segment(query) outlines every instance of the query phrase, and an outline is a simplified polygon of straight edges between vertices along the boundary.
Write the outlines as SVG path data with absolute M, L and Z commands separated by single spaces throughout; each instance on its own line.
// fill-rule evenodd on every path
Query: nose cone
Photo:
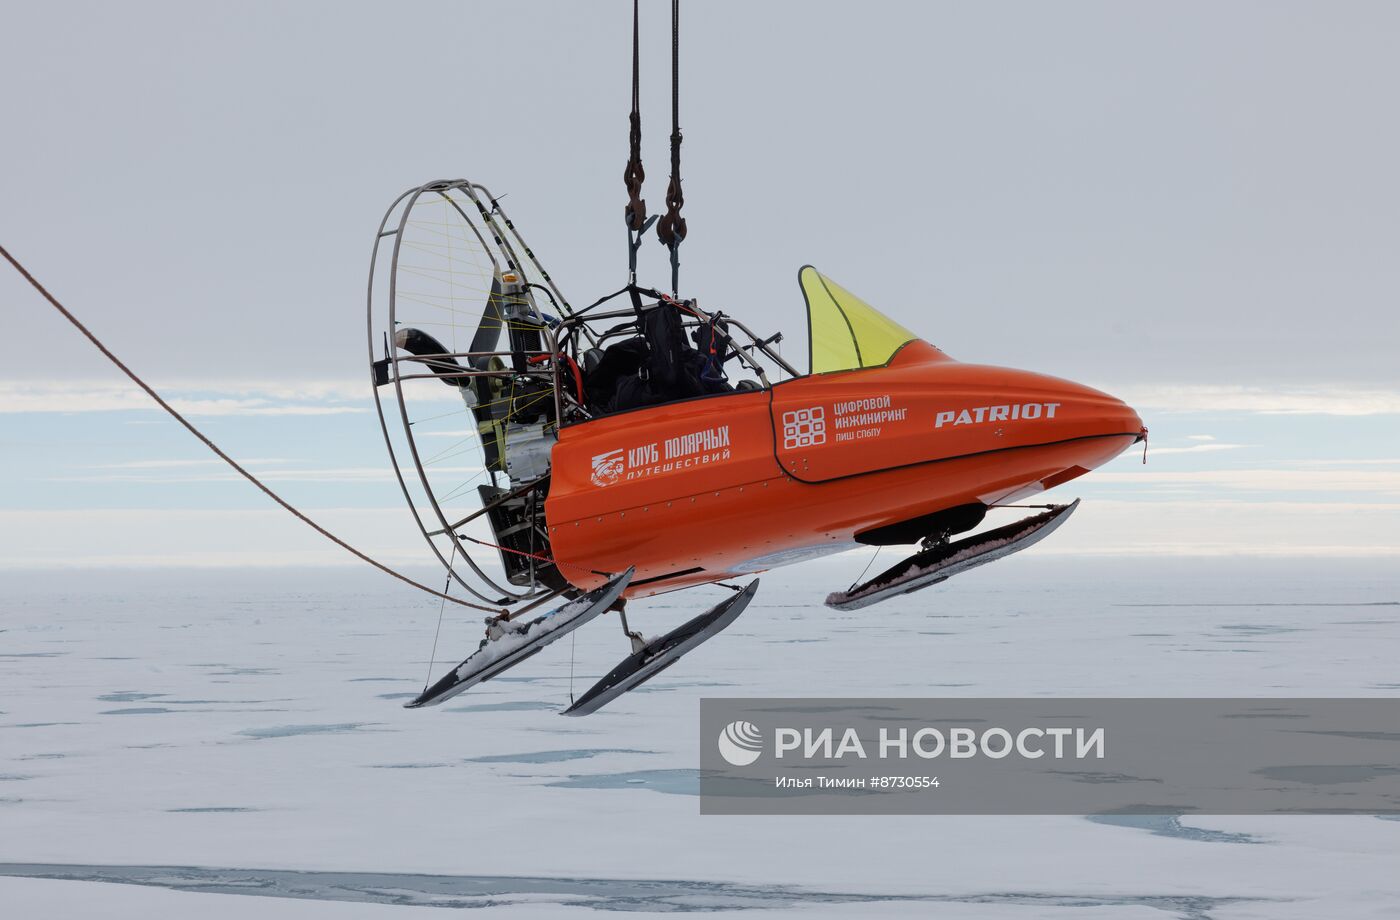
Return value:
M 962 364 L 952 361 L 929 366 L 925 382 L 934 411 L 934 434 L 947 434 L 960 453 L 976 446 L 989 450 L 1107 439 L 1117 446 L 1107 457 L 1100 457 L 1094 465 L 1099 465 L 1146 434 L 1138 413 L 1121 400 L 1094 388 L 1068 380 L 1016 369 Z
M 1001 388 L 1014 399 L 1022 402 L 1022 418 L 1028 414 L 1035 421 L 1035 404 L 1043 405 L 1048 428 L 1059 439 L 1086 437 L 1129 435 L 1136 437 L 1143 432 L 1143 424 L 1137 412 L 1120 399 L 1097 389 L 1066 379 L 1019 370 L 1001 370 L 1006 376 Z
M 1063 404 L 1064 435 L 1070 437 L 1102 437 L 1131 436 L 1130 444 L 1145 438 L 1147 431 L 1138 413 L 1121 399 L 1086 385 L 1053 377 L 1037 375 L 1050 398 L 1058 397 Z
M 958 362 L 920 341 L 909 344 L 889 366 L 839 374 L 815 375 L 773 389 L 772 410 L 778 460 L 790 476 L 806 482 L 830 480 L 870 472 L 956 461 L 936 468 L 937 476 L 966 475 L 968 479 L 1017 486 L 1033 482 L 1049 485 L 1089 471 L 1125 450 L 1145 433 L 1139 415 L 1119 399 L 1079 383 L 1027 371 Z

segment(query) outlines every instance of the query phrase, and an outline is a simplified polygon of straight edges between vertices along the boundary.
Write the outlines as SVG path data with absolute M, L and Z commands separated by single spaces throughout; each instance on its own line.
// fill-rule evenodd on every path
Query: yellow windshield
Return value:
M 813 374 L 886 365 L 898 350 L 916 336 L 810 266 L 805 266 L 800 271 L 799 280 L 807 304 L 809 325 L 810 370 Z

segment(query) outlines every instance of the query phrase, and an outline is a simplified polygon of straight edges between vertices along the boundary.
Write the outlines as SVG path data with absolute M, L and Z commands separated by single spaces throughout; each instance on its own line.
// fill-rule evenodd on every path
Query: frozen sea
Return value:
M 1400 821 L 1369 817 L 701 817 L 697 806 L 698 699 L 715 696 L 1400 696 L 1400 567 L 1384 560 L 1059 556 L 1029 553 L 887 604 L 844 615 L 820 606 L 827 591 L 852 582 L 869 558 L 856 553 L 767 574 L 754 604 L 728 631 L 641 689 L 585 720 L 562 719 L 557 712 L 628 651 L 610 617 L 600 620 L 508 673 L 434 710 L 400 708 L 425 683 L 439 606 L 375 574 L 348 569 L 76 571 L 0 575 L 0 899 L 5 917 L 142 917 L 185 910 L 209 918 L 416 918 L 470 908 L 474 916 L 573 917 L 691 911 L 723 916 L 941 917 L 998 920 L 1224 920 L 1400 916 Z M 671 627 L 721 596 L 716 588 L 638 602 L 629 613 L 650 634 Z M 458 661 L 480 636 L 476 613 L 449 610 L 442 625 L 435 675 Z

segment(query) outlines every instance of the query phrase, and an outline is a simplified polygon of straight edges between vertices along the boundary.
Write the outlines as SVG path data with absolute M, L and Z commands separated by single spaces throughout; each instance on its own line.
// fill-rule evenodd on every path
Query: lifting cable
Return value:
M 684 205 L 681 175 L 681 145 L 683 139 L 679 121 L 679 0 L 672 0 L 672 129 L 670 137 L 670 174 L 666 198 L 667 209 L 665 215 L 648 217 L 641 194 L 645 175 L 641 158 L 639 0 L 634 0 L 633 11 L 631 111 L 629 117 L 629 157 L 624 172 L 624 182 L 628 191 L 625 219 L 629 234 L 629 292 L 639 319 L 641 315 L 640 292 L 635 289 L 637 253 L 643 235 L 652 223 L 656 223 L 658 239 L 670 250 L 672 296 L 678 298 L 679 248 L 687 233 L 687 224 L 680 212 Z
M 641 158 L 641 147 L 639 37 L 639 0 L 634 0 L 632 70 L 632 106 L 629 118 L 629 158 L 624 171 L 624 179 L 629 198 L 625 215 L 626 225 L 631 232 L 639 233 L 644 230 L 647 218 L 645 201 L 640 197 L 645 175 Z
M 681 182 L 681 150 L 682 136 L 679 123 L 679 10 L 680 0 L 672 0 L 673 41 L 672 52 L 672 97 L 673 123 L 671 137 L 671 172 L 666 197 L 667 211 L 657 225 L 657 236 L 670 251 L 672 282 L 672 296 L 678 298 L 678 253 L 681 242 L 685 239 L 687 230 L 685 219 L 680 216 L 684 201 Z
M 637 255 L 645 231 L 657 220 L 656 216 L 647 217 L 645 201 L 640 197 L 645 176 L 641 158 L 639 0 L 634 0 L 632 58 L 632 106 L 629 118 L 629 158 L 624 171 L 624 179 L 629 197 L 625 212 L 625 221 L 628 233 L 628 283 L 626 289 L 640 327 L 643 310 L 640 294 L 636 286 Z
M 452 552 L 449 562 L 444 588 L 444 598 L 440 603 L 440 609 L 431 653 L 424 684 L 424 693 L 429 688 L 436 661 L 436 651 L 439 642 L 440 634 L 445 612 L 445 593 L 450 588 L 454 573 L 453 566 L 458 545 L 454 542 L 452 548 Z
M 462 606 L 495 614 L 505 613 L 502 609 L 479 605 L 452 596 L 444 591 L 438 591 L 403 574 L 378 561 L 329 531 L 293 506 L 227 454 L 174 408 L 102 343 L 88 328 L 71 313 L 18 261 L 1 245 L 0 254 L 67 320 L 83 335 L 113 364 L 138 386 L 168 414 L 235 471 L 287 511 L 324 537 L 364 562 L 409 585 L 427 593 Z

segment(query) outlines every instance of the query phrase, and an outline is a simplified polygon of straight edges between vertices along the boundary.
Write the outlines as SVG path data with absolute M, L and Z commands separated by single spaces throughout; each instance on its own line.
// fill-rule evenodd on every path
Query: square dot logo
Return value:
M 819 406 L 809 408 L 785 412 L 783 416 L 783 426 L 784 448 L 789 450 L 824 444 L 826 440 L 824 408 Z

